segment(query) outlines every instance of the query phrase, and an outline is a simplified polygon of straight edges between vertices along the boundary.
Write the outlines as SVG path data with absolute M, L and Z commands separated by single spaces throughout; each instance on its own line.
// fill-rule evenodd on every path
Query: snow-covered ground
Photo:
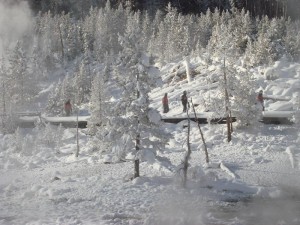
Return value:
M 64 225 L 79 224 L 93 224 L 198 225 L 254 225 L 270 225 L 279 224 L 296 225 L 300 224 L 300 153 L 298 137 L 299 128 L 295 125 L 268 125 L 260 123 L 253 127 L 234 129 L 232 142 L 226 143 L 226 125 L 201 125 L 208 148 L 210 163 L 206 164 L 202 143 L 197 124 L 192 121 L 191 140 L 192 150 L 187 187 L 182 189 L 180 165 L 186 153 L 187 120 L 176 124 L 163 124 L 164 128 L 175 136 L 170 141 L 166 150 L 160 153 L 158 159 L 146 158 L 141 163 L 141 177 L 133 180 L 127 179 L 133 172 L 133 162 L 129 161 L 115 164 L 106 164 L 106 158 L 93 151 L 89 145 L 89 136 L 83 128 L 79 130 L 80 150 L 78 159 L 74 154 L 77 149 L 75 128 L 66 129 L 61 127 L 49 126 L 47 133 L 54 137 L 44 136 L 39 129 L 19 129 L 16 134 L 0 135 L 0 224 L 60 224 Z M 266 101 L 266 111 L 293 111 L 293 95 L 298 87 L 300 65 L 282 62 L 266 69 L 257 68 L 254 72 L 261 87 L 270 99 Z M 187 90 L 195 103 L 199 104 L 199 111 L 204 104 L 200 92 L 212 88 L 203 84 L 200 80 L 169 83 L 151 93 L 152 105 L 161 111 L 161 98 L 165 92 L 169 93 L 170 107 L 170 116 L 181 115 L 182 109 L 179 99 L 183 90 Z M 165 67 L 161 69 L 165 82 L 171 74 L 173 66 Z M 200 66 L 198 61 L 192 62 L 193 67 Z M 203 66 L 201 74 L 207 73 Z

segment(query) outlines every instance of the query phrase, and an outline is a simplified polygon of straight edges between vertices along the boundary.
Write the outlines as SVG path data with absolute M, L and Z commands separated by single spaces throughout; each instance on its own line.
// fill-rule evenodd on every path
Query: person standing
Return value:
M 182 97 L 181 95 L 181 100 L 183 107 L 183 112 L 186 112 L 188 103 L 187 95 L 186 91 L 184 91 Z
M 70 102 L 70 99 L 67 99 L 69 100 L 65 103 L 64 108 L 66 115 L 66 116 L 70 116 L 70 115 L 72 111 L 72 106 Z
M 163 109 L 163 113 L 165 113 L 169 112 L 169 108 L 168 99 L 167 93 L 165 93 L 164 97 L 162 99 Z
M 264 103 L 263 91 L 261 90 L 260 90 L 257 96 L 257 101 L 261 104 L 262 108 L 262 112 L 263 111 L 265 110 Z

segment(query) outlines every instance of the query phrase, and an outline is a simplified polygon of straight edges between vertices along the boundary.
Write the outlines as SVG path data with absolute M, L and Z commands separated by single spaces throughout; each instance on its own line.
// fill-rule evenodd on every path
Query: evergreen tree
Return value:
M 102 127 L 102 125 L 106 124 L 107 121 L 105 121 L 106 117 L 106 113 L 105 112 L 108 105 L 108 104 L 105 103 L 108 101 L 108 96 L 105 83 L 105 79 L 104 77 L 105 75 L 98 72 L 93 81 L 92 86 L 91 96 L 90 105 L 91 117 L 89 121 L 88 126 L 90 131 L 93 135 L 96 131 L 96 127 L 97 125 L 101 127 Z
M 54 71 L 56 62 L 57 61 L 54 56 L 53 42 L 55 42 L 54 39 L 55 36 L 54 21 L 50 12 L 47 13 L 46 13 L 40 18 L 40 22 L 38 27 L 36 28 L 38 33 L 39 43 L 39 48 L 41 52 L 42 58 L 44 62 L 43 65 L 45 67 L 47 75 L 48 74 Z
M 106 140 L 108 134 L 108 130 L 106 128 L 107 123 L 108 125 L 111 108 L 111 105 L 114 103 L 109 102 L 110 98 L 110 91 L 112 91 L 111 82 L 111 78 L 110 74 L 109 63 L 107 62 L 105 67 L 104 67 L 103 71 L 98 71 L 96 76 L 94 78 L 92 84 L 91 96 L 90 105 L 91 116 L 88 122 L 89 133 L 93 135 L 90 141 L 93 151 L 100 151 L 101 153 L 105 152 L 112 147 L 112 143 Z M 123 157 L 117 156 L 118 160 Z
M 77 23 L 73 21 L 70 14 L 62 14 L 59 16 L 57 16 L 57 27 L 59 35 L 61 52 L 60 50 L 62 62 L 67 64 L 68 62 L 72 60 L 77 56 L 81 49 L 80 44 L 78 40 L 79 36 L 79 33 L 77 33 Z
M 238 126 L 242 127 L 256 124 L 258 120 L 259 116 L 261 116 L 261 111 L 257 109 L 256 104 L 256 95 L 255 91 L 257 87 L 252 78 L 250 73 L 248 73 L 246 69 L 235 67 L 228 69 L 229 74 L 233 74 L 233 76 L 228 75 L 229 79 L 228 81 L 229 85 L 229 95 L 232 96 L 231 103 L 231 109 L 233 113 L 236 118 Z
M 256 66 L 260 64 L 267 65 L 271 63 L 272 63 L 275 58 L 276 54 L 273 48 L 272 47 L 272 43 L 270 39 L 265 32 L 260 32 L 256 41 L 249 43 L 247 47 L 246 52 L 247 65 L 252 66 Z
M 104 9 L 100 9 L 98 15 L 96 23 L 95 42 L 95 51 L 97 55 L 98 60 L 102 60 L 106 53 L 112 53 L 116 54 L 122 49 L 118 41 L 118 35 L 124 33 L 125 26 L 127 18 L 126 12 L 121 4 L 116 10 L 112 8 L 108 0 Z
M 152 23 L 149 15 L 146 11 L 146 13 L 142 14 L 142 23 L 141 27 L 142 27 L 141 33 L 142 31 L 141 42 L 142 42 L 144 47 L 144 51 L 147 51 L 149 47 L 149 44 L 150 40 L 153 36 L 155 31 L 153 27 L 152 29 Z
M 91 8 L 89 12 L 89 15 L 86 16 L 83 23 L 84 44 L 84 51 L 87 52 L 93 52 L 95 43 L 95 39 L 96 23 L 97 19 L 98 11 L 97 9 Z
M 29 72 L 28 68 L 28 64 L 29 60 L 20 42 L 17 43 L 9 59 L 9 66 L 10 64 L 9 70 L 7 90 L 7 94 L 9 94 L 14 105 L 19 110 L 25 110 L 24 106 L 28 107 L 30 102 L 34 97 L 37 93 L 38 90 L 36 81 L 33 76 L 33 74 Z
M 7 89 L 7 74 L 8 72 L 5 63 L 5 59 L 2 57 L 0 61 L 0 88 L 1 92 L 0 101 L 0 105 L 1 111 L 0 111 L 2 122 L 2 127 L 4 122 L 3 122 L 5 118 L 4 118 L 8 112 L 9 104 L 9 97 L 7 93 L 9 91 L 5 90 Z
M 217 98 L 213 100 L 215 105 L 219 107 L 225 104 L 223 110 L 218 108 L 212 111 L 223 112 L 227 119 L 227 125 L 228 141 L 231 141 L 232 126 L 231 119 L 232 113 L 236 114 L 241 125 L 249 124 L 252 118 L 252 115 L 257 115 L 252 111 L 255 109 L 254 104 L 253 89 L 251 81 L 248 74 L 240 70 L 241 64 L 241 58 L 240 51 L 237 45 L 239 39 L 235 39 L 233 30 L 235 26 L 233 25 L 234 21 L 233 19 L 229 19 L 227 24 L 223 23 L 215 26 L 210 40 L 208 46 L 208 51 L 211 53 L 212 61 L 218 65 L 219 70 L 218 72 L 220 77 L 218 89 L 216 90 L 217 94 Z M 224 104 L 221 104 L 223 100 Z
M 169 3 L 166 9 L 167 13 L 164 19 L 164 29 L 166 29 L 167 35 L 168 36 L 160 37 L 165 39 L 165 42 L 166 48 L 164 52 L 164 57 L 166 61 L 167 62 L 168 62 L 179 57 L 179 52 L 183 49 L 179 48 L 181 47 L 184 26 L 183 25 L 182 20 L 179 20 L 179 15 L 176 9 L 176 8 L 171 7 L 171 4 Z
M 86 65 L 84 61 L 82 61 L 78 69 L 79 70 L 75 72 L 74 82 L 74 86 L 72 88 L 75 93 L 74 92 L 75 100 L 75 101 L 78 105 L 84 102 L 89 99 L 90 92 L 91 88 L 91 80 L 90 82 L 91 77 L 90 72 L 89 65 Z
M 4 133 L 9 133 L 13 131 L 14 124 L 12 122 L 12 117 L 11 113 L 9 109 L 11 108 L 10 105 L 11 103 L 7 88 L 8 82 L 7 78 L 8 72 L 6 66 L 6 62 L 4 58 L 2 57 L 0 61 L 1 65 L 0 66 L 0 94 L 1 92 L 0 101 L 0 130 Z
M 200 52 L 199 50 L 202 48 L 206 48 L 207 45 L 210 39 L 212 34 L 213 24 L 212 18 L 212 14 L 210 10 L 208 10 L 205 15 L 203 14 L 201 14 L 198 18 L 197 27 L 198 25 L 198 30 L 196 35 L 195 35 L 197 38 L 197 48 L 199 49 L 198 52 Z
M 75 87 L 71 77 L 69 74 L 67 74 L 62 83 L 60 93 L 61 94 L 59 102 L 62 104 L 67 100 L 70 99 L 74 99 L 75 94 L 76 90 L 74 87 Z
M 288 21 L 287 24 L 287 31 L 285 36 L 284 37 L 284 45 L 286 48 L 287 54 L 291 60 L 296 61 L 300 59 L 300 23 Z
M 58 82 L 52 89 L 49 95 L 46 107 L 46 113 L 49 115 L 62 115 L 63 111 L 63 103 L 61 98 L 62 82 L 59 80 Z
M 46 73 L 45 68 L 43 64 L 43 60 L 41 52 L 40 53 L 39 48 L 36 42 L 33 47 L 33 48 L 30 59 L 30 68 L 31 72 L 33 75 L 33 79 L 38 82 L 39 81 L 46 78 L 47 74 Z
M 121 55 L 120 64 L 115 67 L 115 74 L 117 83 L 116 92 L 118 89 L 120 99 L 112 105 L 112 110 L 110 119 L 106 127 L 108 132 L 106 136 L 109 141 L 113 144 L 113 150 L 118 151 L 120 156 L 124 156 L 124 152 L 132 152 L 136 155 L 135 160 L 135 177 L 139 176 L 139 157 L 145 149 L 149 150 L 155 155 L 158 150 L 162 148 L 166 142 L 167 136 L 163 134 L 159 127 L 160 116 L 157 111 L 149 107 L 150 104 L 148 94 L 150 91 L 150 87 L 154 85 L 156 77 L 151 78 L 147 72 L 150 66 L 148 58 L 141 51 L 142 47 L 138 41 L 141 34 L 139 27 L 139 14 L 134 14 L 128 21 L 126 32 L 125 36 L 120 38 L 120 42 L 123 47 L 123 51 Z M 119 140 L 117 144 L 114 140 Z

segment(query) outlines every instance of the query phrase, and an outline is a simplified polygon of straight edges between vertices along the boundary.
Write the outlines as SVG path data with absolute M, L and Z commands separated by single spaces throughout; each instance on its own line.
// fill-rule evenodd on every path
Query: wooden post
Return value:
M 230 112 L 230 132 L 233 133 L 233 123 L 231 110 Z
M 78 157 L 79 155 L 79 149 L 80 151 L 79 144 L 79 129 L 78 125 L 79 127 L 78 116 L 78 107 L 77 110 L 77 118 L 76 116 L 77 120 L 77 127 L 76 134 L 77 148 L 76 155 L 74 156 Z
M 187 142 L 187 152 L 184 159 L 183 166 L 183 185 L 184 189 L 186 187 L 187 179 L 187 175 L 188 167 L 189 163 L 188 162 L 191 154 L 190 141 L 190 118 L 188 112 L 188 111 L 187 109 L 188 125 Z
M 198 127 L 201 137 L 202 141 L 204 145 L 204 149 L 206 157 L 206 163 L 209 163 L 209 159 L 207 147 L 204 137 L 203 133 L 200 126 L 199 120 L 198 120 L 194 105 L 191 97 L 191 102 L 194 114 L 194 116 L 197 122 Z

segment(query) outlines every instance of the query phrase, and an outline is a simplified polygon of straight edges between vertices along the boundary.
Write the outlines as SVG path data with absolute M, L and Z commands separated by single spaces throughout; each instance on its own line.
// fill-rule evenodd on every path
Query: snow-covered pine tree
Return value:
M 232 76 L 228 76 L 229 78 L 229 86 L 230 84 L 229 92 L 232 97 L 231 102 L 231 109 L 233 113 L 236 118 L 238 127 L 242 127 L 256 124 L 258 120 L 259 116 L 261 116 L 261 111 L 257 109 L 256 105 L 256 94 L 255 90 L 257 89 L 257 85 L 252 78 L 250 73 L 246 69 L 238 67 L 227 68 L 230 74 L 234 74 L 234 79 Z
M 69 74 L 68 73 L 62 82 L 59 80 L 57 84 L 54 84 L 54 86 L 51 91 L 50 95 L 49 95 L 47 104 L 46 109 L 47 114 L 52 115 L 63 115 L 64 111 L 63 112 L 64 107 L 64 103 L 70 98 L 71 102 L 74 100 L 76 92 L 75 91 L 74 85 L 71 78 Z
M 201 14 L 197 19 L 196 27 L 193 29 L 196 29 L 196 33 L 194 37 L 196 44 L 195 42 L 195 47 L 194 49 L 198 55 L 202 53 L 203 49 L 206 48 L 212 34 L 213 23 L 212 18 L 212 14 L 210 10 L 208 9 L 206 13 L 207 14 Z
M 7 84 L 7 70 L 5 65 L 5 61 L 3 57 L 2 57 L 0 61 L 0 94 L 1 92 L 0 101 L 0 129 L 4 133 L 8 132 L 7 131 L 8 109 L 9 105 L 8 105 L 10 101 L 8 101 L 8 97 L 6 89 Z
M 261 20 L 257 21 L 258 26 L 257 38 L 251 43 L 247 46 L 246 52 L 247 64 L 250 66 L 256 66 L 262 64 L 268 65 L 282 57 L 285 52 L 284 45 L 284 38 L 286 35 L 286 23 L 284 18 L 279 19 L 275 19 L 275 18 L 271 20 L 267 17 L 263 17 Z
M 154 38 L 153 37 L 150 41 L 150 45 L 151 49 L 149 49 L 153 55 L 154 55 L 158 58 L 158 62 L 164 63 L 166 59 L 165 54 L 165 53 L 167 49 L 167 44 L 168 40 L 166 38 L 168 34 L 168 30 L 164 22 L 162 20 L 158 26 L 158 31 Z
M 166 60 L 166 62 L 168 62 L 175 59 L 181 58 L 181 54 L 183 49 L 181 45 L 186 43 L 183 40 L 183 35 L 185 31 L 183 18 L 178 12 L 176 8 L 171 7 L 171 3 L 169 3 L 166 9 L 167 13 L 164 19 L 164 28 L 167 32 L 167 36 L 162 37 L 160 37 L 165 39 L 166 49 L 164 52 L 164 57 Z
M 66 100 L 71 99 L 71 100 L 75 98 L 74 97 L 76 92 L 75 86 L 71 77 L 68 73 L 62 82 L 61 91 L 60 89 L 60 94 L 61 94 L 59 102 L 63 105 Z
M 228 55 L 231 55 L 231 51 L 233 51 L 232 54 L 235 54 L 234 43 L 232 43 L 232 37 L 229 30 L 228 25 L 224 23 L 220 24 L 219 23 L 214 26 L 212 35 L 207 47 L 207 51 L 211 54 L 210 56 L 213 62 L 218 69 L 216 72 L 219 77 L 219 81 L 218 90 L 214 91 L 218 93 L 215 99 L 211 99 L 216 103 L 211 104 L 218 108 L 211 109 L 218 113 L 217 117 L 223 114 L 229 116 L 230 112 L 230 103 L 228 97 L 229 96 L 228 89 L 228 77 L 227 68 L 229 64 L 230 59 Z M 226 106 L 224 108 L 222 105 L 222 100 Z
M 88 64 L 92 63 L 93 58 L 95 58 L 95 56 L 93 54 L 95 43 L 95 39 L 96 25 L 98 10 L 93 8 L 91 8 L 89 12 L 89 15 L 86 16 L 83 22 L 83 49 L 84 53 L 85 63 Z
M 159 21 L 158 30 L 157 34 L 155 35 L 155 39 L 151 41 L 151 45 L 153 53 L 158 57 L 160 62 L 165 63 L 163 62 L 168 62 L 172 59 L 179 57 L 180 47 L 182 41 L 183 23 L 179 24 L 178 16 L 179 16 L 178 12 L 177 12 L 176 8 L 172 7 L 170 2 L 166 8 L 167 13 L 163 19 L 163 20 Z M 157 16 L 161 16 L 158 13 Z
M 147 52 L 153 57 L 158 57 L 158 54 L 162 54 L 160 53 L 164 51 L 158 51 L 158 42 L 157 44 L 159 28 L 163 19 L 163 15 L 162 11 L 158 10 L 155 15 L 154 19 L 151 21 L 151 25 L 150 27 L 152 31 L 152 34 L 150 38 L 149 39 L 148 47 Z
M 44 66 L 48 75 L 51 72 L 55 69 L 56 60 L 54 52 L 54 43 L 57 43 L 56 38 L 60 35 L 56 35 L 55 28 L 55 23 L 52 17 L 52 15 L 49 10 L 49 12 L 45 13 L 46 14 L 41 15 L 39 23 L 36 25 L 36 29 L 39 47 L 39 51 L 41 52 L 42 58 L 44 62 Z
M 102 72 L 98 72 L 96 76 L 94 78 L 92 84 L 91 96 L 90 105 L 91 116 L 88 122 L 89 133 L 93 135 L 95 135 L 97 131 L 97 130 L 102 129 L 105 124 L 107 123 L 106 118 L 107 118 L 106 111 L 108 111 L 109 104 L 108 103 L 108 82 L 105 83 L 106 69 L 105 69 L 103 74 Z M 101 136 L 100 139 L 102 139 Z M 99 129 L 96 128 L 98 127 Z
M 240 11 L 235 8 L 234 7 L 233 12 L 234 14 L 230 21 L 230 29 L 232 32 L 232 37 L 239 54 L 243 54 L 246 50 L 248 41 L 250 41 L 253 37 L 255 33 L 255 25 L 248 12 L 247 13 L 243 10 Z
M 2 123 L 3 126 L 3 121 L 4 117 L 7 113 L 9 105 L 8 97 L 6 87 L 7 89 L 7 71 L 8 73 L 5 63 L 5 59 L 2 57 L 0 61 L 0 88 L 1 92 L 0 101 L 0 111 Z
M 141 41 L 145 44 L 143 44 L 145 49 L 144 50 L 145 52 L 149 48 L 149 44 L 150 40 L 153 36 L 155 31 L 152 25 L 151 19 L 150 18 L 150 14 L 149 16 L 148 12 L 146 12 L 142 14 L 142 31 L 141 29 L 142 34 Z
M 256 41 L 248 45 L 246 52 L 247 64 L 247 65 L 252 66 L 256 66 L 260 64 L 264 64 L 266 65 L 270 64 L 273 60 L 274 52 L 272 54 L 272 49 L 271 44 L 272 46 L 271 40 L 267 37 L 266 33 L 263 32 L 258 34 L 258 37 Z
M 108 13 L 104 13 L 107 12 L 103 9 L 100 9 L 97 17 L 95 31 L 95 45 L 94 49 L 98 60 L 101 62 L 103 58 L 105 53 L 110 51 L 110 47 L 111 43 L 110 35 L 114 35 L 111 32 L 111 28 L 109 25 L 110 14 Z M 111 6 L 110 5 L 108 0 L 106 10 L 111 10 Z
M 139 41 L 140 35 L 139 13 L 136 13 L 129 17 L 125 36 L 120 36 L 120 42 L 123 47 L 123 53 L 120 55 L 121 63 L 115 67 L 115 74 L 117 82 L 116 88 L 119 92 L 119 96 L 118 101 L 112 103 L 111 116 L 106 127 L 108 132 L 106 136 L 108 140 L 113 144 L 113 150 L 119 150 L 122 156 L 130 151 L 134 154 L 135 170 L 134 177 L 139 177 L 139 164 L 140 156 L 144 153 L 150 154 L 154 157 L 159 150 L 163 148 L 169 136 L 162 131 L 159 126 L 160 120 L 160 115 L 156 110 L 149 107 L 150 101 L 148 95 L 152 87 L 156 82 L 157 77 L 151 77 L 148 73 L 150 66 L 148 57 L 141 52 L 142 47 Z
M 59 80 L 54 86 L 51 90 L 50 94 L 49 94 L 47 103 L 46 108 L 46 113 L 49 115 L 57 115 L 62 114 L 63 106 L 61 98 L 62 84 L 63 83 Z
M 13 51 L 9 60 L 10 66 L 10 70 L 8 82 L 8 91 L 7 89 L 8 94 L 12 97 L 12 103 L 13 101 L 15 108 L 18 104 L 19 111 L 24 105 L 25 101 L 25 87 L 24 85 L 27 73 L 28 66 L 27 65 L 27 59 L 24 52 L 20 42 L 18 41 Z
M 154 33 L 154 36 L 156 36 L 158 32 L 159 24 L 160 26 L 161 21 L 163 21 L 164 15 L 164 14 L 161 10 L 157 10 L 155 14 L 155 16 L 153 20 L 152 21 L 151 25 L 153 29 Z
M 90 71 L 89 65 L 86 65 L 84 59 L 83 60 L 80 64 L 78 69 L 75 73 L 73 88 L 75 99 L 76 104 L 80 105 L 80 104 L 84 102 L 89 98 L 91 86 L 90 75 L 88 74 L 91 74 Z
M 9 83 L 9 72 L 7 66 L 6 67 L 7 63 L 6 59 L 3 56 L 0 61 L 0 94 L 1 92 L 0 101 L 0 130 L 4 133 L 12 133 L 15 131 L 16 127 L 15 118 L 12 112 L 12 103 L 11 96 L 10 96 L 8 88 L 10 84 Z
M 30 69 L 33 74 L 33 77 L 37 82 L 43 80 L 41 79 L 45 79 L 47 74 L 46 73 L 45 68 L 43 65 L 43 60 L 41 52 L 39 50 L 38 44 L 35 42 L 33 46 L 33 48 L 30 59 Z
M 234 32 L 236 22 L 234 22 L 234 18 L 228 20 L 228 23 L 217 24 L 214 28 L 213 34 L 208 46 L 208 51 L 211 52 L 212 60 L 217 64 L 220 69 L 219 72 L 220 79 L 218 90 L 219 93 L 218 98 L 213 100 L 220 105 L 220 100 L 224 99 L 225 105 L 225 111 L 223 111 L 227 117 L 227 121 L 230 118 L 232 113 L 237 116 L 242 125 L 248 124 L 256 113 L 255 114 L 254 108 L 255 98 L 252 93 L 254 93 L 252 83 L 248 73 L 241 68 L 241 51 L 238 44 L 241 40 L 234 36 Z M 232 139 L 231 138 L 232 126 L 228 125 L 228 140 Z M 244 38 L 241 35 L 240 38 Z
M 98 71 L 97 74 L 94 78 L 92 84 L 91 96 L 90 105 L 91 116 L 88 122 L 88 126 L 89 132 L 92 135 L 89 142 L 92 147 L 92 151 L 98 151 L 101 153 L 107 152 L 112 146 L 112 142 L 105 140 L 109 132 L 106 127 L 109 121 L 108 119 L 111 113 L 111 104 L 114 104 L 110 102 L 112 87 L 111 86 L 111 74 L 109 62 L 109 58 L 107 58 L 106 66 L 104 67 L 103 71 Z
M 94 47 L 94 43 L 95 33 L 94 35 L 95 29 L 95 23 L 94 19 L 90 18 L 86 23 L 86 27 L 87 31 L 84 31 L 83 38 L 83 62 L 85 70 L 87 82 L 85 90 L 85 94 L 89 95 L 92 87 L 93 73 L 91 72 L 93 61 L 94 63 L 95 57 L 93 53 Z M 93 17 L 95 17 L 95 13 L 93 13 Z M 90 30 L 93 28 L 93 31 Z
M 291 60 L 296 61 L 300 59 L 300 23 L 298 22 L 291 22 L 290 20 L 288 21 L 287 22 L 287 29 L 286 34 L 284 38 L 284 46 L 286 47 L 287 55 Z
M 76 54 L 80 48 L 76 42 L 76 38 L 79 36 L 76 33 L 76 23 L 72 21 L 71 15 L 69 13 L 67 14 L 63 14 L 59 15 L 55 18 L 56 22 L 57 31 L 59 36 L 60 42 L 60 50 L 62 62 L 62 64 L 66 64 L 76 56 Z
M 195 47 L 195 46 L 193 43 L 194 36 L 193 29 L 194 27 L 190 25 L 190 22 L 193 21 L 193 16 L 190 17 L 181 15 L 182 14 L 179 14 L 178 19 L 178 26 L 183 28 L 179 29 L 178 30 L 178 35 L 179 41 L 178 39 L 177 49 L 179 58 L 184 57 L 186 57 L 192 54 L 192 52 Z
M 102 61 L 106 53 L 112 53 L 116 54 L 120 51 L 121 47 L 118 41 L 118 34 L 123 34 L 125 29 L 126 20 L 127 20 L 126 12 L 120 3 L 119 7 L 117 9 L 113 9 L 109 1 L 107 1 L 104 8 L 99 9 L 96 21 L 95 34 L 95 38 L 94 51 L 96 55 L 97 59 Z
M 38 92 L 36 80 L 34 78 L 33 74 L 28 69 L 28 58 L 22 46 L 21 42 L 18 41 L 12 53 L 9 58 L 9 69 L 7 87 L 7 93 L 11 98 L 12 102 L 15 106 L 12 108 L 17 108 L 17 110 L 23 110 L 28 107 L 30 102 L 37 93 Z

